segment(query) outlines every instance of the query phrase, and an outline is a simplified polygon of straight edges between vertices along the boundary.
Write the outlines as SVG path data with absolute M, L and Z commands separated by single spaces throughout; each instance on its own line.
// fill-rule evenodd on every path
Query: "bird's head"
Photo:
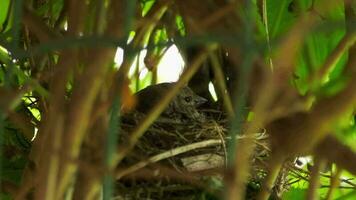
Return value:
M 178 93 L 176 101 L 178 101 L 180 105 L 184 106 L 195 107 L 195 108 L 200 106 L 207 102 L 207 101 L 205 98 L 201 97 L 193 92 L 189 87 L 185 87 Z
M 190 88 L 186 86 L 185 88 L 184 86 L 173 101 L 173 103 L 175 110 L 181 113 L 187 117 L 187 118 L 192 119 L 199 121 L 203 121 L 205 120 L 205 116 L 198 112 L 197 108 L 208 101 L 204 98 L 199 96 L 193 92 Z

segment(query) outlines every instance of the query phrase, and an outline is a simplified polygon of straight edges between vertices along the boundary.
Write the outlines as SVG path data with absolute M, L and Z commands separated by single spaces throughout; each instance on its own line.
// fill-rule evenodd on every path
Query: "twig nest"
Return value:
M 143 181 L 144 187 L 150 187 L 155 188 L 175 185 L 179 183 L 182 186 L 189 187 L 191 191 L 193 186 L 189 183 L 182 183 L 182 180 L 174 181 L 169 178 L 170 175 L 162 175 L 158 166 L 167 166 L 180 175 L 188 179 L 192 178 L 197 181 L 201 181 L 201 173 L 207 173 L 209 179 L 215 177 L 223 183 L 222 175 L 216 176 L 216 172 L 225 168 L 226 164 L 226 143 L 233 138 L 228 135 L 228 124 L 226 118 L 219 111 L 211 110 L 203 113 L 206 117 L 204 121 L 199 121 L 191 119 L 179 120 L 162 116 L 157 119 L 146 131 L 133 150 L 124 161 L 123 165 L 130 166 L 148 160 L 146 170 L 150 169 L 148 173 L 144 173 L 143 177 L 150 175 L 159 177 L 160 183 L 165 182 L 165 186 L 157 185 L 157 180 L 147 180 Z M 263 132 L 255 135 L 256 142 L 257 146 L 252 159 L 252 171 L 248 188 L 248 193 L 253 196 L 259 188 L 262 181 L 266 174 L 265 161 L 269 153 L 267 135 Z M 124 146 L 126 140 L 135 127 L 139 125 L 145 114 L 136 111 L 123 116 L 121 126 L 122 143 Z M 133 188 L 127 187 L 121 183 L 121 189 L 128 190 Z M 156 198 L 158 199 L 165 199 L 169 197 L 164 195 Z M 236 140 L 243 139 L 247 137 L 239 135 Z M 208 171 L 215 171 L 213 177 Z M 160 155 L 165 155 L 164 159 L 159 159 Z M 135 173 L 137 182 L 137 175 L 140 173 Z M 155 162 L 159 160 L 159 165 Z M 188 173 L 190 178 L 186 177 Z M 142 168 L 141 171 L 146 171 Z M 283 179 L 287 178 L 283 176 Z

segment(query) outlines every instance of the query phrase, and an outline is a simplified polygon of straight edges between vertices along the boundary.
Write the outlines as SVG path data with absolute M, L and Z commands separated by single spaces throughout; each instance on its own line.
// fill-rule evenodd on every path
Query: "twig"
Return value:
M 326 161 L 323 159 L 319 157 L 316 157 L 315 160 L 314 167 L 313 165 L 310 177 L 308 190 L 306 199 L 311 200 L 313 200 L 317 198 L 318 194 L 318 190 L 320 183 L 320 175 L 319 171 L 325 167 Z
M 151 157 L 147 160 L 146 161 L 142 161 L 136 164 L 129 167 L 122 171 L 118 171 L 115 176 L 117 180 L 124 176 L 144 167 L 152 163 L 157 162 L 161 160 L 176 156 L 177 155 L 190 151 L 201 148 L 218 145 L 222 144 L 222 141 L 219 139 L 212 139 L 208 140 L 194 143 L 176 148 L 166 151 L 157 155 Z
M 51 29 L 44 23 L 42 21 L 39 17 L 32 13 L 29 9 L 25 8 L 23 13 L 23 17 L 22 21 L 25 26 L 33 33 L 34 33 L 41 42 L 45 42 L 56 38 L 60 36 L 60 34 L 55 32 Z
M 330 180 L 330 187 L 327 194 L 325 198 L 325 200 L 331 200 L 333 196 L 333 194 L 336 188 L 338 188 L 338 187 L 340 183 L 340 178 L 342 171 L 343 170 L 339 167 L 337 167 L 336 170 Z
M 224 75 L 222 71 L 222 67 L 218 61 L 217 55 L 215 53 L 211 53 L 210 57 L 212 64 L 212 68 L 216 77 L 216 80 L 218 88 L 222 97 L 223 102 L 223 106 L 224 105 L 229 117 L 233 118 L 235 114 L 233 110 L 232 101 L 230 96 L 226 89 L 226 84 Z

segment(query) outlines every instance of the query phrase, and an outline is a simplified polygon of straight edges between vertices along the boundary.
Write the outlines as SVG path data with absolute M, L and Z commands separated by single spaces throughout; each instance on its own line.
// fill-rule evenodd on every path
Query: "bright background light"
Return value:
M 174 82 L 178 80 L 183 70 L 185 64 L 183 59 L 178 49 L 175 45 L 172 45 L 166 52 L 160 61 L 157 67 L 157 83 L 168 82 Z M 144 60 L 145 55 L 146 57 L 147 50 L 143 50 L 139 53 L 138 57 L 136 56 L 134 61 L 130 69 L 129 73 L 129 77 L 132 77 L 134 75 L 138 61 L 139 71 L 139 79 L 141 80 L 145 78 L 151 72 L 145 67 Z M 118 48 L 115 57 L 114 61 L 117 67 L 119 68 L 123 61 L 123 55 L 124 53 L 122 48 Z
M 173 82 L 178 80 L 181 74 L 185 63 L 178 49 L 175 45 L 172 45 L 167 51 L 161 60 L 161 61 L 158 65 L 158 83 L 167 82 Z

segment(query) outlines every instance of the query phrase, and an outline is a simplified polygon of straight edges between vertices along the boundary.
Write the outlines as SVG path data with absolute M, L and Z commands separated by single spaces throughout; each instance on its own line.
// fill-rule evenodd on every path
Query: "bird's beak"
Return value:
M 208 100 L 204 98 L 197 95 L 196 94 L 195 103 L 196 107 L 200 106 L 201 105 L 202 105 L 208 101 Z

